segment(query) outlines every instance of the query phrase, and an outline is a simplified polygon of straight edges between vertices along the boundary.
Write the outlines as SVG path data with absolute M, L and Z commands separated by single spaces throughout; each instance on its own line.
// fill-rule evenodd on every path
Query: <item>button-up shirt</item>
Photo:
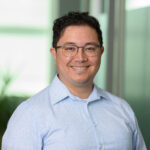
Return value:
M 46 88 L 34 96 L 20 104 L 13 114 L 9 121 L 7 129 L 3 137 L 2 146 L 2 150 L 146 150 L 145 144 L 137 123 L 136 118 L 130 106 L 124 100 L 113 95 L 99 88 L 95 84 L 92 92 L 89 97 L 85 100 L 82 99 L 73 95 L 61 81 L 60 81 L 56 75 L 51 85 Z

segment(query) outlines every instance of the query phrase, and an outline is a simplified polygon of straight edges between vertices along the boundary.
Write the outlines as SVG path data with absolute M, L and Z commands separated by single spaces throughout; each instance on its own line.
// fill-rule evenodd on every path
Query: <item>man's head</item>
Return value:
M 103 44 L 102 31 L 101 31 L 99 22 L 93 17 L 88 15 L 88 13 L 86 12 L 82 13 L 76 12 L 71 12 L 67 14 L 68 15 L 62 16 L 62 17 L 55 20 L 53 28 L 53 42 L 52 44 L 54 48 L 57 46 L 57 42 L 58 42 L 65 28 L 72 25 L 87 25 L 93 28 L 97 33 L 98 39 L 101 46 L 103 46 Z
M 93 80 L 95 75 L 100 67 L 101 59 L 104 50 L 102 40 L 102 35 L 101 31 L 99 27 L 99 24 L 96 19 L 90 16 L 89 17 L 87 13 L 69 13 L 68 15 L 60 18 L 55 21 L 54 26 L 54 35 L 53 48 L 51 48 L 51 53 L 55 59 L 59 78 L 68 88 L 73 89 L 73 87 L 84 87 L 91 88 L 93 84 Z

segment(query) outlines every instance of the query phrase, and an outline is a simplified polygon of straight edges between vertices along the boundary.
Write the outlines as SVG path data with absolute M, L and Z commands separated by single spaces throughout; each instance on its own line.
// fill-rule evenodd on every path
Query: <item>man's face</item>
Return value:
M 51 50 L 52 55 L 53 55 L 56 60 L 56 64 L 58 72 L 59 77 L 62 82 L 67 86 L 87 86 L 93 84 L 93 79 L 99 68 L 100 67 L 101 57 L 104 50 L 104 48 L 102 47 L 98 49 L 98 54 L 95 56 L 90 57 L 85 55 L 81 48 L 80 47 L 76 55 L 72 57 L 65 56 L 63 53 L 62 48 L 57 49 L 57 52 L 53 47 Z M 73 25 L 75 26 L 70 26 L 66 27 L 61 36 L 57 44 L 57 46 L 61 46 L 67 43 L 72 43 L 78 46 L 83 46 L 88 43 L 93 43 L 100 44 L 102 43 L 99 43 L 97 34 L 95 30 L 89 26 L 87 25 Z

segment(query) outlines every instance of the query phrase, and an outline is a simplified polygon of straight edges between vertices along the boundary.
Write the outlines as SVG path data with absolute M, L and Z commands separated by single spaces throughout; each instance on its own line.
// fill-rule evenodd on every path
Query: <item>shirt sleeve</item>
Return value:
M 9 121 L 8 125 L 3 137 L 2 142 L 2 150 L 41 150 L 42 144 L 39 132 L 39 127 L 36 113 L 34 113 L 35 111 L 27 107 L 29 106 L 24 103 L 20 105 L 13 114 Z
M 144 140 L 144 139 L 140 130 L 139 125 L 138 127 L 138 122 L 134 112 L 131 107 L 127 102 L 123 100 L 122 103 L 122 107 L 128 119 L 131 125 L 132 131 L 132 149 L 135 150 L 147 150 Z
M 135 121 L 136 129 L 133 136 L 133 147 L 134 145 L 133 150 L 147 150 L 143 137 L 139 128 L 138 123 L 136 118 L 135 116 Z

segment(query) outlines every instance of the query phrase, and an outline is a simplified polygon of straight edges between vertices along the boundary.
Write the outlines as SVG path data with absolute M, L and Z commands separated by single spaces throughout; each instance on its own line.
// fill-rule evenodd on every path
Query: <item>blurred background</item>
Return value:
M 132 107 L 136 115 L 148 149 L 150 149 L 150 136 L 149 132 L 150 122 L 150 66 L 150 58 L 149 60 L 150 52 L 150 0 L 43 0 L 0 0 L 0 137 L 2 136 L 6 128 L 7 122 L 12 113 L 19 103 L 36 93 L 50 84 L 56 72 L 56 68 L 52 57 L 49 52 L 52 40 L 52 27 L 54 19 L 63 15 L 70 11 L 87 11 L 98 19 L 101 25 L 103 32 L 105 51 L 102 60 L 101 68 L 96 77 L 95 81 L 98 86 L 115 94 L 125 99 Z

